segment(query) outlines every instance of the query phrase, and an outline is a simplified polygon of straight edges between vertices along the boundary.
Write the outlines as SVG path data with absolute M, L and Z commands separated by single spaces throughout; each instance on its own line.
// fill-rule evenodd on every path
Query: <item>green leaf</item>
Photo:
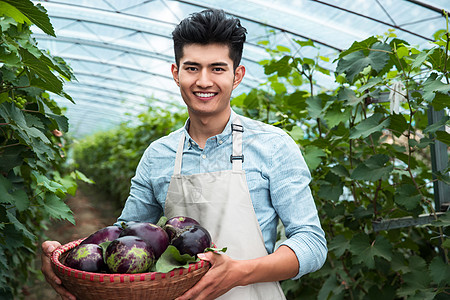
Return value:
M 208 251 L 216 253 L 220 252 L 225 253 L 226 253 L 227 249 L 227 247 L 219 248 L 213 248 L 209 247 L 205 249 L 204 252 L 208 252 Z
M 380 123 L 380 122 L 383 118 L 383 114 L 378 114 L 376 113 L 361 122 L 350 130 L 350 139 L 366 138 L 367 137 L 373 133 L 380 131 L 390 125 L 390 120 L 391 119 L 387 118 Z
M 347 88 L 343 87 L 345 88 L 340 88 L 337 95 L 338 99 L 342 101 L 345 101 L 346 104 L 353 106 L 355 106 L 362 102 L 365 99 L 362 97 L 357 97 L 354 91 L 348 88 Z
M 375 264 L 374 257 L 376 256 L 381 257 L 389 261 L 392 259 L 392 246 L 387 239 L 380 235 L 376 237 L 375 241 L 370 242 L 369 237 L 365 234 L 357 234 L 350 242 L 350 250 L 353 255 L 353 261 L 358 264 L 361 263 L 365 265 L 370 268 L 374 268 Z
M 368 82 L 359 88 L 358 90 L 360 93 L 364 93 L 366 90 L 370 90 L 370 89 L 378 84 L 384 80 L 380 77 L 371 77 Z
M 22 58 L 22 62 L 27 66 L 38 74 L 40 78 L 32 80 L 31 84 L 49 91 L 53 92 L 57 94 L 61 94 L 63 87 L 62 83 L 59 78 L 54 75 L 49 68 L 49 66 L 43 62 L 38 58 L 37 58 L 27 50 L 23 48 L 19 48 L 19 53 Z
M 330 275 L 325 281 L 321 287 L 319 292 L 318 295 L 317 299 L 344 299 L 343 295 L 342 297 L 333 298 L 333 296 L 339 295 L 343 292 L 344 288 L 344 286 L 340 284 L 335 273 L 331 273 Z
M 340 177 L 331 172 L 330 172 L 325 175 L 325 176 L 324 180 L 319 180 L 318 185 L 319 183 L 320 188 L 317 194 L 320 198 L 328 200 L 337 201 L 338 201 L 343 192 L 344 183 L 341 181 Z
M 401 206 L 410 211 L 413 210 L 419 206 L 420 206 L 421 196 L 418 192 L 414 185 L 408 184 L 402 184 L 401 186 L 397 188 L 394 198 L 395 203 L 396 203 Z
M 172 245 L 169 245 L 162 255 L 157 261 L 154 267 L 155 267 L 154 271 L 164 273 L 170 272 L 174 269 L 179 268 L 185 268 L 189 267 L 189 264 L 196 262 L 200 260 L 188 254 L 181 255 L 178 249 Z
M 72 212 L 69 207 L 65 204 L 63 200 L 61 199 L 56 195 L 47 193 L 44 200 L 44 208 L 51 218 L 57 219 L 59 220 L 64 219 L 75 225 L 75 220 Z
M 431 73 L 430 75 L 424 83 L 423 86 L 423 99 L 430 102 L 433 100 L 437 92 L 445 94 L 449 92 L 450 90 L 450 84 L 446 84 L 441 81 L 442 77 L 442 75 L 440 76 L 439 77 L 437 73 Z
M 325 121 L 326 120 L 329 127 L 332 128 L 338 125 L 339 123 L 344 122 L 349 120 L 351 116 L 351 107 L 347 107 L 343 110 L 342 111 L 341 104 L 342 103 L 337 103 L 335 102 L 328 108 L 324 116 Z
M 446 144 L 446 145 L 450 145 L 450 134 L 445 131 L 437 131 L 435 132 L 436 136 L 436 139 Z
M 22 13 L 32 22 L 47 34 L 56 37 L 54 30 L 52 26 L 49 18 L 45 10 L 41 5 L 35 6 L 33 4 L 30 0 L 23 0 L 19 1 L 15 0 L 2 0 L 12 6 L 13 6 Z
M 439 92 L 435 92 L 435 95 L 431 103 L 433 107 L 436 111 L 439 111 L 446 108 L 450 108 L 450 95 Z
M 389 53 L 391 49 L 388 45 L 380 43 L 375 43 L 372 47 L 367 56 L 363 51 L 353 52 L 346 56 L 341 58 L 338 63 L 336 70 L 338 74 L 345 73 L 347 78 L 352 83 L 355 79 L 366 67 L 371 66 L 374 70 L 378 72 L 382 70 L 386 65 L 390 59 Z
M 288 133 L 293 139 L 297 141 L 303 139 L 304 133 L 303 129 L 301 127 L 297 126 L 293 126 L 292 128 Z
M 313 41 L 309 40 L 305 41 L 298 40 L 294 40 L 296 43 L 302 47 L 311 46 L 311 47 L 315 47 Z
M 34 241 L 37 237 L 30 232 L 13 214 L 9 211 L 6 212 L 7 217 L 10 222 L 15 228 L 17 230 L 23 233 L 25 237 L 26 237 L 29 239 Z
M 447 116 L 447 115 L 443 117 L 438 121 L 426 127 L 423 131 L 423 133 L 434 133 L 440 129 L 450 120 L 450 116 Z
M 431 262 L 429 266 L 429 269 L 432 280 L 436 283 L 443 286 L 448 285 L 446 286 L 450 285 L 450 265 L 445 263 L 441 257 L 437 256 Z
M 433 48 L 429 50 L 425 50 L 418 54 L 414 60 L 413 61 L 411 68 L 412 69 L 418 68 L 427 60 L 428 56 L 431 56 L 435 50 L 437 48 Z
M 66 187 L 59 183 L 55 181 L 48 179 L 45 175 L 41 174 L 36 171 L 32 171 L 31 174 L 35 177 L 37 186 L 41 187 L 50 192 L 53 193 L 60 198 L 66 197 L 64 196 L 67 191 Z
M 439 217 L 438 219 L 432 222 L 432 225 L 439 226 L 450 226 L 450 211 L 447 211 L 446 213 L 440 216 Z
M 333 238 L 330 242 L 328 247 L 330 251 L 335 252 L 333 253 L 337 256 L 335 257 L 341 257 L 344 253 L 344 252 L 350 248 L 350 241 L 346 239 L 344 235 L 341 234 Z
M 9 1 L 0 1 L 0 10 L 1 14 L 7 16 L 11 17 L 18 23 L 26 23 L 31 25 L 31 21 L 19 10 L 11 4 L 7 3 Z M 2 28 L 4 32 L 5 30 L 6 32 L 6 28 Z
M 290 65 L 291 56 L 285 56 L 278 60 L 274 60 L 270 61 L 267 65 L 264 66 L 264 73 L 267 75 L 274 74 L 272 73 L 277 73 L 278 75 L 283 77 L 288 75 L 292 68 Z
M 30 207 L 30 202 L 27 194 L 25 190 L 21 189 L 14 189 L 12 183 L 6 178 L 0 174 L 0 203 L 10 204 L 16 207 L 19 211 L 23 211 Z
M 321 149 L 315 146 L 306 146 L 304 150 L 304 158 L 310 170 L 313 170 L 317 168 L 321 162 L 322 161 L 321 157 L 326 157 L 326 153 Z
M 76 170 L 72 172 L 71 175 L 73 178 L 81 180 L 83 182 L 91 184 L 95 184 L 95 182 L 89 178 L 84 174 L 80 171 L 78 170 Z
M 402 278 L 404 280 L 405 284 L 398 290 L 397 295 L 402 296 L 409 296 L 414 295 L 418 292 L 425 290 L 429 288 L 431 279 L 424 259 L 417 255 L 409 257 L 409 267 L 410 271 L 403 275 Z
M 309 115 L 312 119 L 316 119 L 320 117 L 322 114 L 322 110 L 323 110 L 325 102 L 323 98 L 326 96 L 318 95 L 316 96 L 310 97 L 306 99 L 307 108 Z
M 389 116 L 389 125 L 387 128 L 391 130 L 394 135 L 398 137 L 402 135 L 408 128 L 408 124 L 405 118 L 402 114 L 395 114 L 395 113 Z
M 26 151 L 28 149 L 24 146 L 22 145 L 18 145 L 16 146 L 12 146 L 5 149 L 3 151 L 0 156 L 0 171 L 6 173 L 15 167 L 18 166 L 22 165 L 23 161 L 22 152 Z
M 351 178 L 357 180 L 366 180 L 374 182 L 380 179 L 384 176 L 389 174 L 393 169 L 393 165 L 386 165 L 389 161 L 389 157 L 383 154 L 379 154 L 371 157 L 369 159 L 362 162 L 354 169 L 350 177 Z
M 350 174 L 348 170 L 345 166 L 341 165 L 336 165 L 331 168 L 330 171 L 339 176 L 348 177 L 350 177 Z
M 348 54 L 362 50 L 366 50 L 370 48 L 374 43 L 378 42 L 378 38 L 372 36 L 360 42 L 357 41 L 353 42 L 353 43 L 350 48 L 340 53 L 338 59 L 340 59 L 343 57 L 347 56 Z

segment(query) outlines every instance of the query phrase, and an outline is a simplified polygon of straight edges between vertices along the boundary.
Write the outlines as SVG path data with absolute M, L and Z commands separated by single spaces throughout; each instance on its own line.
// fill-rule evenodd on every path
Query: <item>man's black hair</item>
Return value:
M 212 9 L 206 10 L 192 14 L 188 17 L 180 22 L 176 27 L 172 33 L 174 44 L 175 60 L 178 67 L 180 59 L 183 55 L 183 47 L 192 44 L 200 44 L 204 45 L 214 43 L 223 44 L 229 46 L 229 55 L 233 62 L 233 68 L 235 69 L 239 66 L 243 50 L 243 45 L 246 39 L 247 30 L 241 26 L 239 19 L 226 16 L 224 10 Z

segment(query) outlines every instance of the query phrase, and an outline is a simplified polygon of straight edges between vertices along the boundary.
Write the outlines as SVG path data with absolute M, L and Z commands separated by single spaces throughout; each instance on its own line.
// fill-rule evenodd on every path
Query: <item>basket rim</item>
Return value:
M 120 278 L 120 282 L 141 281 L 170 278 L 173 279 L 173 277 L 184 275 L 209 266 L 209 262 L 202 260 L 198 262 L 189 264 L 189 267 L 185 268 L 178 268 L 166 273 L 156 272 L 136 273 L 132 274 L 114 273 L 100 273 L 90 272 L 74 269 L 64 265 L 59 260 L 61 255 L 79 245 L 85 238 L 82 238 L 62 245 L 53 251 L 51 257 L 51 262 L 56 269 L 55 271 L 69 276 L 86 280 L 103 282 L 106 281 L 117 281 L 114 279 Z

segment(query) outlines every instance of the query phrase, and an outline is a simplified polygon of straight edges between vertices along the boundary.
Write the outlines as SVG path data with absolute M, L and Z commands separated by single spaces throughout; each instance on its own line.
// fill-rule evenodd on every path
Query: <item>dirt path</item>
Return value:
M 58 241 L 62 244 L 87 236 L 101 228 L 111 225 L 116 221 L 119 212 L 109 203 L 107 198 L 97 193 L 87 186 L 83 188 L 79 188 L 75 196 L 68 199 L 67 203 L 74 213 L 76 226 L 66 221 L 55 222 L 46 233 L 49 239 Z M 43 282 L 36 279 L 35 285 L 24 291 L 25 299 L 34 300 L 52 300 L 61 299 L 57 294 L 50 286 L 47 282 Z M 37 265 L 40 271 L 40 260 Z M 35 276 L 43 276 L 40 273 Z M 40 256 L 40 251 L 38 255 Z

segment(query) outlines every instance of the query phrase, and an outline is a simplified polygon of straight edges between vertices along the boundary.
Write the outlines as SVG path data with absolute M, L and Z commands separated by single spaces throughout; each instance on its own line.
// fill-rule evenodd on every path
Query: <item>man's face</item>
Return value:
M 233 71 L 233 62 L 229 56 L 229 49 L 227 45 L 217 44 L 209 44 L 205 45 L 197 44 L 190 44 L 183 47 L 183 56 L 180 58 L 179 67 L 174 64 L 172 66 L 172 73 L 175 81 L 180 88 L 181 95 L 188 108 L 190 117 L 223 117 L 229 115 L 230 101 L 231 93 L 240 83 L 245 73 L 245 68 L 239 65 L 235 71 Z

